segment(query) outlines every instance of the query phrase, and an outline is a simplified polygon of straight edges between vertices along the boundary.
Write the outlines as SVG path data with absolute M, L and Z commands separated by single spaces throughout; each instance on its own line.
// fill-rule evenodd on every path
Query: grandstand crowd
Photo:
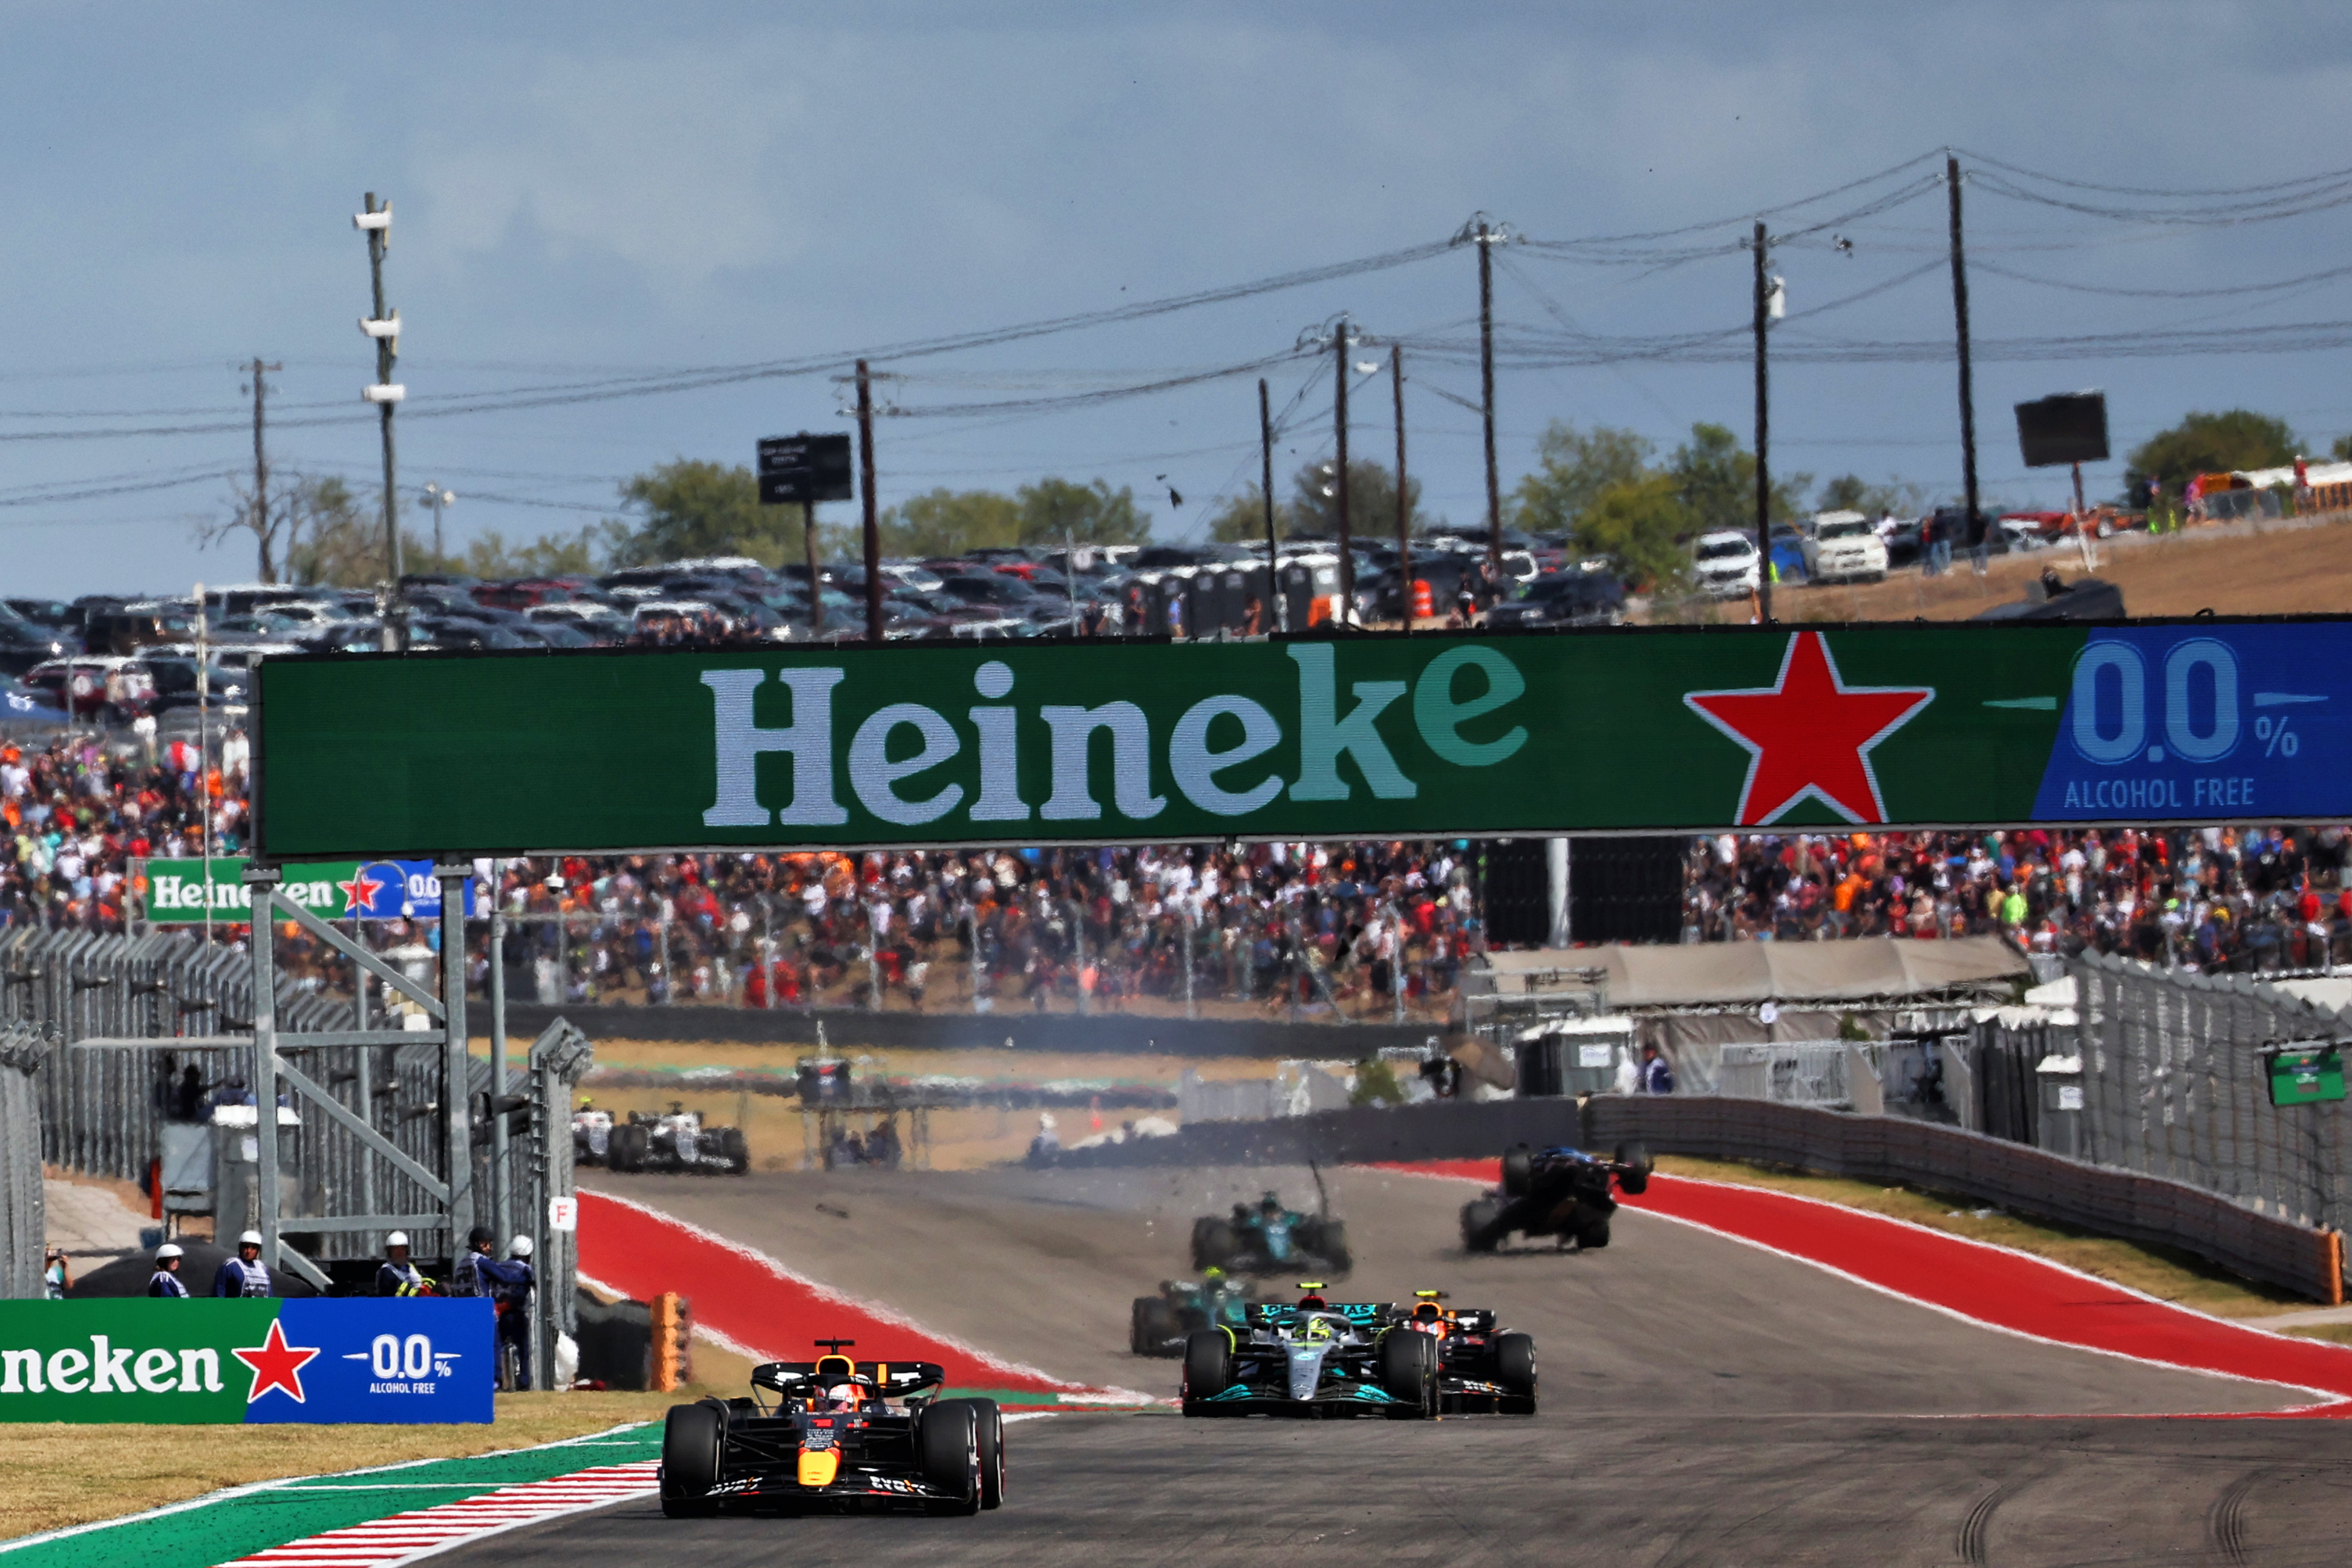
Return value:
M 1685 867 L 1685 941 L 1789 941 L 1886 935 L 1931 940 L 1999 933 L 2033 952 L 2070 954 L 2088 950 L 2205 969 L 2259 970 L 2315 966 L 2352 954 L 2352 888 L 2343 873 L 2352 837 L 2341 826 L 2314 829 L 2245 826 L 2178 829 L 2091 829 L 1719 836 L 1695 840 Z
M 536 1000 L 700 1002 L 765 1007 L 828 1003 L 925 1008 L 1125 1006 L 1139 996 L 1354 1014 L 1426 1013 L 1451 997 L 1464 959 L 1485 946 L 1473 845 L 1444 841 L 871 853 L 666 855 L 482 863 L 513 923 L 509 952 Z M 2343 828 L 2246 827 L 1727 835 L 1694 839 L 1685 869 L 1684 941 L 1801 941 L 1888 935 L 1925 941 L 1998 933 L 2037 953 L 2096 951 L 2208 969 L 2262 970 L 2314 966 L 2352 957 L 2352 837 Z M 248 743 L 233 729 L 207 747 L 75 734 L 0 748 L 0 924 L 121 931 L 142 859 L 213 854 L 235 857 L 246 847 Z M 324 956 L 298 941 L 284 962 L 325 982 Z M 432 931 L 376 931 L 378 944 L 435 941 Z M 487 952 L 475 952 L 476 979 L 487 980 Z

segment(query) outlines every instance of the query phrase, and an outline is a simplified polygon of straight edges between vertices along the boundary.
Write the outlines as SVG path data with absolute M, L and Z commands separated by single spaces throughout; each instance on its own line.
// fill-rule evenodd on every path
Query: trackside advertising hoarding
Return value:
M 2352 816 L 2352 619 L 2314 618 L 2231 622 L 1654 628 L 1516 637 L 1428 636 L 1260 642 L 905 645 L 875 650 L 635 650 L 268 659 L 260 667 L 258 852 L 265 859 L 710 847 L 1115 842 L 1712 830 L 1736 827 L 2340 820 Z
M 315 916 L 328 920 L 438 919 L 442 891 L 431 860 L 379 860 L 288 866 L 277 891 Z M 152 859 L 145 862 L 143 900 L 148 921 L 157 923 L 241 922 L 250 918 L 251 889 L 242 882 L 247 857 L 224 857 L 209 859 Z M 465 880 L 467 916 L 474 915 L 474 879 Z
M 0 1301 L 0 1420 L 137 1424 L 390 1423 L 489 1423 L 493 1418 L 494 1318 L 491 1302 L 481 1299 L 136 1300 Z

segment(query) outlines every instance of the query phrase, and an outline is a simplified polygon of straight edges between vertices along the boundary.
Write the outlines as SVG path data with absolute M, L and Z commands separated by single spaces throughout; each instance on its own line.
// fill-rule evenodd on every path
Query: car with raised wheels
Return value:
M 1002 1414 L 992 1399 L 938 1397 L 945 1374 L 939 1364 L 912 1360 L 857 1361 L 841 1352 L 856 1342 L 835 1339 L 814 1342 L 826 1353 L 811 1362 L 771 1362 L 754 1368 L 749 1398 L 709 1398 L 669 1408 L 657 1480 L 662 1512 L 672 1519 L 765 1511 L 785 1513 L 888 1511 L 966 1516 L 1003 1505 L 1006 1475 Z
M 1538 1151 L 1522 1144 L 1506 1152 L 1501 1163 L 1502 1184 L 1465 1205 L 1459 1219 L 1465 1251 L 1496 1252 L 1511 1235 L 1556 1237 L 1559 1249 L 1597 1250 L 1607 1246 L 1618 1193 L 1636 1196 L 1644 1192 L 1654 1165 L 1646 1146 L 1635 1140 L 1619 1143 L 1612 1159 L 1565 1145 Z

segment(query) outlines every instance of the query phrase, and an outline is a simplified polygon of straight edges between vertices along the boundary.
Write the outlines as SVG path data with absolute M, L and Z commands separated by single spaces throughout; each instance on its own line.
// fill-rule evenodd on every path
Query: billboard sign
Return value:
M 419 1298 L 0 1300 L 0 1421 L 154 1424 L 488 1423 L 493 1419 L 494 1311 L 489 1300 Z
M 1220 643 L 1082 642 L 818 650 L 604 650 L 272 659 L 261 667 L 257 840 L 264 858 L 978 843 L 1043 844 L 2031 824 L 2344 820 L 2352 816 L 2352 618 L 1615 630 L 1513 637 L 1427 636 Z M 355 747 L 380 759 L 361 781 L 347 767 Z
M 2022 460 L 2028 468 L 2106 461 L 2110 456 L 2105 394 L 2087 392 L 2070 395 L 2058 395 L 2015 405 Z
M 431 860 L 375 860 L 286 866 L 278 892 L 322 920 L 437 920 L 441 911 L 441 889 Z M 241 881 L 247 858 L 233 857 L 210 859 L 156 859 L 146 862 L 145 917 L 152 923 L 244 922 L 250 918 L 250 889 Z M 466 879 L 466 915 L 474 916 L 475 880 Z
M 759 501 L 763 504 L 809 503 L 853 499 L 850 437 L 846 434 L 801 435 L 761 439 L 757 444 Z

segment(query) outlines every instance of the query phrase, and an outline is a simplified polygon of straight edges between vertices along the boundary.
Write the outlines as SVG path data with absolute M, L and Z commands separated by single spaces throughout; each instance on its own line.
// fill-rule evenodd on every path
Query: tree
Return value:
M 2286 466 L 2296 457 L 2300 445 L 2285 421 L 2240 408 L 2215 414 L 2190 412 L 2179 425 L 2155 435 L 2130 454 L 2125 474 L 2126 499 L 2137 504 L 2146 502 L 2149 479 L 2158 480 L 2168 493 L 2179 494 L 2197 474 Z
M 923 558 L 952 557 L 975 548 L 1014 545 L 1022 542 L 1022 507 L 1012 498 L 988 490 L 952 491 L 940 487 L 887 510 L 879 520 L 880 548 L 885 555 Z
M 384 580 L 388 570 L 380 510 L 366 510 L 341 479 L 330 478 L 297 479 L 287 496 L 286 574 L 290 582 L 304 585 L 366 586 Z
M 1599 495 L 1612 486 L 1645 475 L 1655 444 L 1633 431 L 1601 426 L 1583 432 L 1565 421 L 1552 421 L 1538 442 L 1538 469 L 1523 477 L 1517 487 L 1514 523 L 1529 533 L 1568 532 Z
M 2330 447 L 2330 455 L 2336 461 L 2352 461 L 2352 435 L 2347 435 L 2336 438 Z
M 1209 529 L 1210 537 L 1218 542 L 1262 544 L 1266 533 L 1264 490 L 1253 483 L 1240 495 L 1231 500 L 1212 519 Z M 1291 531 L 1290 508 L 1277 501 L 1275 510 L 1274 528 L 1277 540 L 1286 537 Z
M 1059 546 L 1067 539 L 1092 544 L 1141 544 L 1150 535 L 1150 519 L 1136 506 L 1131 488 L 1124 487 L 1114 493 L 1103 479 L 1084 486 L 1057 477 L 1049 477 L 1017 490 L 1019 543 Z
M 1827 481 L 1814 503 L 1818 510 L 1854 510 L 1874 517 L 1883 513 L 1915 514 L 1924 510 L 1927 493 L 1923 486 L 1895 479 L 1884 484 L 1871 484 L 1854 475 L 1849 474 Z
M 1756 502 L 1756 464 L 1754 456 L 1741 447 L 1735 434 L 1726 426 L 1703 422 L 1693 425 L 1690 440 L 1676 448 L 1667 466 L 1677 496 L 1691 515 L 1693 527 L 1701 530 L 1754 527 Z M 1770 510 L 1775 519 L 1790 516 L 1801 510 L 1801 495 L 1811 485 L 1811 475 L 1792 474 L 1771 486 Z
M 255 535 L 257 557 L 257 582 L 276 584 L 280 564 L 289 551 L 300 520 L 298 499 L 283 486 L 266 513 L 256 506 L 250 487 L 232 480 L 232 501 L 225 516 L 198 524 L 195 531 L 200 544 L 209 547 L 242 531 Z
M 1393 536 L 1397 527 L 1397 492 L 1393 472 L 1375 461 L 1353 461 L 1347 468 L 1350 532 L 1356 536 Z M 1334 463 L 1328 460 L 1304 466 L 1294 478 L 1292 501 L 1286 512 L 1289 531 L 1328 537 L 1337 535 L 1338 497 Z M 1408 478 L 1406 489 L 1407 529 L 1421 531 L 1430 522 L 1419 510 L 1420 481 Z
M 1616 482 L 1601 491 L 1580 514 L 1572 537 L 1573 547 L 1583 553 L 1610 556 L 1630 584 L 1648 584 L 1652 594 L 1669 594 L 1681 587 L 1689 564 L 1680 541 L 1696 527 L 1691 510 L 1682 497 L 1680 483 L 1671 473 L 1653 473 Z
M 643 521 L 634 529 L 624 528 L 625 540 L 614 552 L 614 564 L 628 565 L 716 555 L 742 555 L 772 566 L 800 556 L 803 547 L 799 508 L 760 505 L 756 479 L 749 468 L 681 458 L 626 480 L 620 488 L 625 505 L 640 510 Z

